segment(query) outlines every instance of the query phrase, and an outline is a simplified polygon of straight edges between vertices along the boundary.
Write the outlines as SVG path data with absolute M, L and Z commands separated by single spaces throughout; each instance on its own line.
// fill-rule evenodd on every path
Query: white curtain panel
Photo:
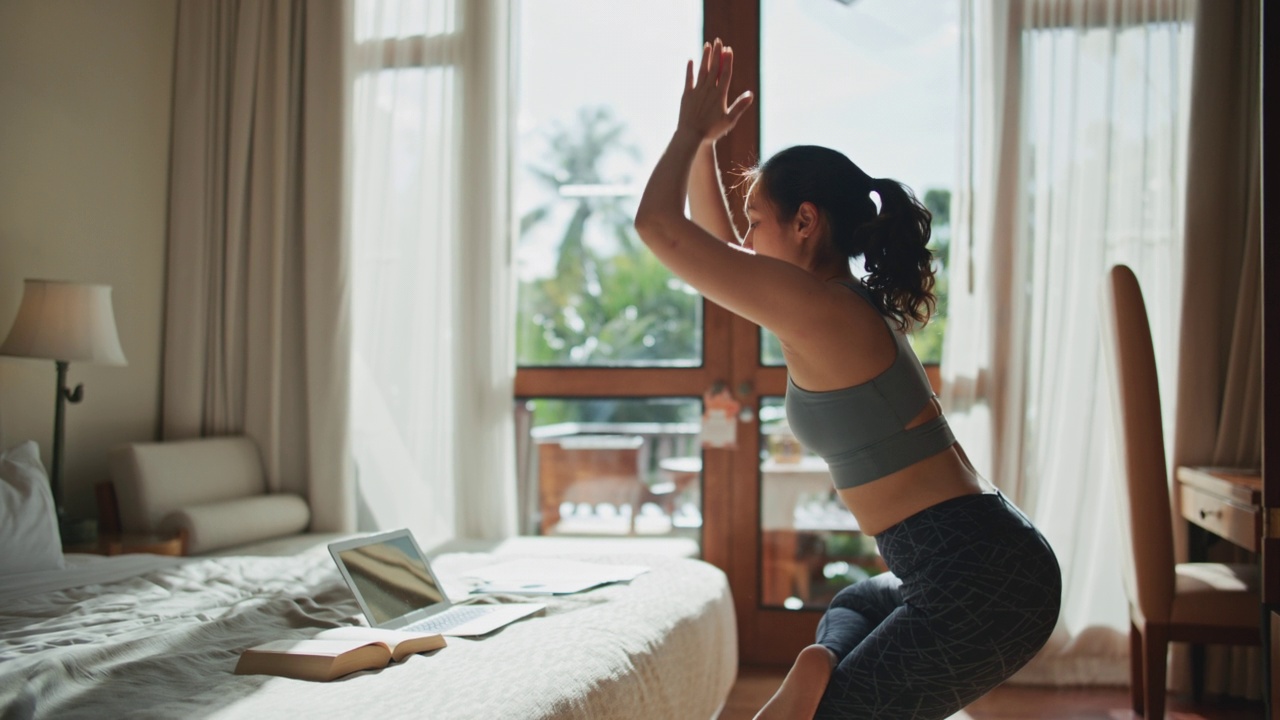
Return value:
M 307 496 L 314 531 L 347 531 L 356 523 L 348 434 L 350 284 L 345 191 L 346 167 L 344 33 L 347 23 L 343 4 L 300 0 L 257 0 L 242 2 L 183 1 L 177 7 L 161 421 L 163 439 L 244 433 L 258 444 L 270 489 Z
M 1116 473 L 1113 423 L 1099 338 L 1099 294 L 1105 270 L 1117 262 L 1136 271 L 1148 306 L 1160 375 L 1166 434 L 1172 436 L 1183 267 L 1183 229 L 1194 0 L 1153 3 L 1140 0 L 968 0 L 965 4 L 964 66 L 968 151 L 957 212 L 957 267 L 944 360 L 944 402 L 962 441 L 991 480 L 1030 514 L 1054 547 L 1064 572 L 1064 604 L 1060 627 L 1047 648 L 1015 681 L 1040 684 L 1127 684 L 1128 618 L 1117 548 L 1122 546 L 1114 504 Z
M 353 436 L 363 528 L 410 527 L 424 545 L 453 537 L 499 538 L 515 529 L 514 438 L 511 401 L 514 373 L 511 242 L 507 212 L 507 61 L 509 25 L 505 3 L 498 0 L 355 0 L 353 35 L 353 265 Z

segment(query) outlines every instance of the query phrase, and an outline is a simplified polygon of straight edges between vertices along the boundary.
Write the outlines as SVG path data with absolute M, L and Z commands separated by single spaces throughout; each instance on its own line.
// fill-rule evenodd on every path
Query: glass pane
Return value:
M 781 398 L 763 398 L 760 411 L 761 447 L 760 485 L 761 579 L 760 597 L 762 606 L 792 609 L 825 609 L 836 592 L 848 585 L 886 571 L 873 538 L 862 534 L 854 518 L 843 505 L 835 492 L 826 464 L 821 458 L 806 451 L 789 431 Z
M 525 527 L 528 534 L 557 535 L 634 536 L 689 538 L 700 548 L 702 523 L 701 460 L 699 441 L 701 401 L 693 398 L 603 399 L 553 399 L 518 399 L 516 416 L 522 448 L 519 453 Z
M 428 37 L 452 33 L 457 30 L 457 0 L 435 0 L 429 3 L 418 0 L 356 0 L 353 6 L 354 33 L 357 41 L 424 36 Z
M 764 328 L 760 328 L 760 344 L 761 356 L 760 361 L 762 365 L 769 366 L 779 366 L 785 364 L 780 341 L 778 337 L 770 331 Z
M 873 177 L 891 177 L 908 185 L 935 215 L 932 244 L 939 270 L 935 291 L 939 299 L 937 319 L 913 336 L 913 344 L 923 363 L 940 363 L 942 334 L 945 330 L 946 261 L 950 242 L 949 205 L 957 171 L 959 60 L 959 3 L 955 0 L 861 0 L 855 4 L 825 0 L 762 0 L 761 57 L 761 145 L 763 158 L 794 144 L 820 144 L 842 151 Z M 765 330 L 761 339 L 761 363 L 772 366 L 783 363 L 777 339 Z M 817 67 L 844 68 L 838 87 L 832 87 L 828 74 L 812 72 Z
M 519 219 L 517 361 L 524 366 L 637 366 L 698 365 L 702 354 L 701 299 L 691 287 L 674 277 L 650 253 L 633 231 L 634 213 L 643 184 L 673 131 L 684 62 L 696 53 L 701 42 L 701 0 L 537 0 L 519 5 L 518 134 L 515 158 L 515 204 Z M 583 32 L 583 28 L 624 28 L 621 32 Z

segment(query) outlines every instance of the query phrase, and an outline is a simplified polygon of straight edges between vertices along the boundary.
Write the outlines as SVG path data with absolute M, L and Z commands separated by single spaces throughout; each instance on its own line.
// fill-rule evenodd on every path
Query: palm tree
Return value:
M 553 192 L 549 200 L 521 217 L 522 236 L 550 220 L 556 208 L 571 202 L 571 216 L 560 233 L 554 275 L 521 284 L 518 348 L 522 364 L 603 364 L 641 362 L 657 358 L 693 357 L 697 347 L 696 298 L 643 248 L 634 233 L 629 192 L 592 192 L 618 183 L 606 175 L 605 163 L 620 153 L 639 160 L 638 150 L 625 141 L 626 126 L 615 119 L 607 107 L 579 109 L 573 124 L 554 124 L 547 134 L 547 156 L 527 168 L 532 176 Z M 613 239 L 618 252 L 604 253 L 589 237 Z
M 611 184 L 600 167 L 613 153 L 623 153 L 639 160 L 638 148 L 623 142 L 626 125 L 615 119 L 609 107 L 580 108 L 574 125 L 554 123 L 548 133 L 548 157 L 526 169 L 553 192 L 553 199 L 531 210 L 521 218 L 521 236 L 548 219 L 556 204 L 566 197 L 573 197 L 574 212 L 560 239 L 555 273 L 567 286 L 576 283 L 583 288 L 588 276 L 593 274 L 598 259 L 585 244 L 587 221 L 594 216 L 614 230 L 614 236 L 627 251 L 634 248 L 634 240 L 628 231 L 632 221 L 620 195 L 569 194 L 568 189 Z

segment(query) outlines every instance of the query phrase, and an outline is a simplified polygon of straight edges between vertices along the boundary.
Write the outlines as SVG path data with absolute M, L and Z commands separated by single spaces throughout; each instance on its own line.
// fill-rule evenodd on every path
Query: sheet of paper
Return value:
M 458 578 L 470 584 L 474 593 L 551 594 L 567 594 L 581 591 L 604 584 L 629 581 L 648 571 L 648 567 L 636 565 L 617 565 L 553 558 L 530 558 L 502 562 L 477 568 Z
M 737 414 L 742 406 L 732 396 L 727 389 L 720 388 L 704 393 L 704 411 L 701 424 L 700 440 L 703 447 L 732 449 L 736 447 L 736 434 L 738 419 Z

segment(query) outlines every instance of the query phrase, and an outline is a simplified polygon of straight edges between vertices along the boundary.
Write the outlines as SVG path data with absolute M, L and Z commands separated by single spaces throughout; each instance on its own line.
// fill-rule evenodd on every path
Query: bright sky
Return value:
M 762 0 L 762 87 L 756 88 L 762 111 L 763 150 L 766 155 L 792 144 L 824 144 L 843 151 L 871 175 L 899 178 L 921 194 L 930 187 L 952 187 L 957 164 L 956 147 L 959 64 L 959 9 L 957 0 L 855 0 L 850 6 L 836 0 Z M 641 186 L 674 128 L 686 61 L 699 52 L 701 43 L 701 0 L 526 0 L 519 5 L 518 124 L 521 163 L 542 156 L 537 132 L 554 122 L 571 123 L 580 107 L 607 105 L 627 124 L 626 139 L 640 150 L 638 160 L 620 156 L 610 168 L 614 184 Z M 547 273 L 563 219 L 555 218 L 521 246 L 522 276 Z M 543 189 L 523 179 L 517 183 L 517 208 L 520 213 L 547 200 Z

